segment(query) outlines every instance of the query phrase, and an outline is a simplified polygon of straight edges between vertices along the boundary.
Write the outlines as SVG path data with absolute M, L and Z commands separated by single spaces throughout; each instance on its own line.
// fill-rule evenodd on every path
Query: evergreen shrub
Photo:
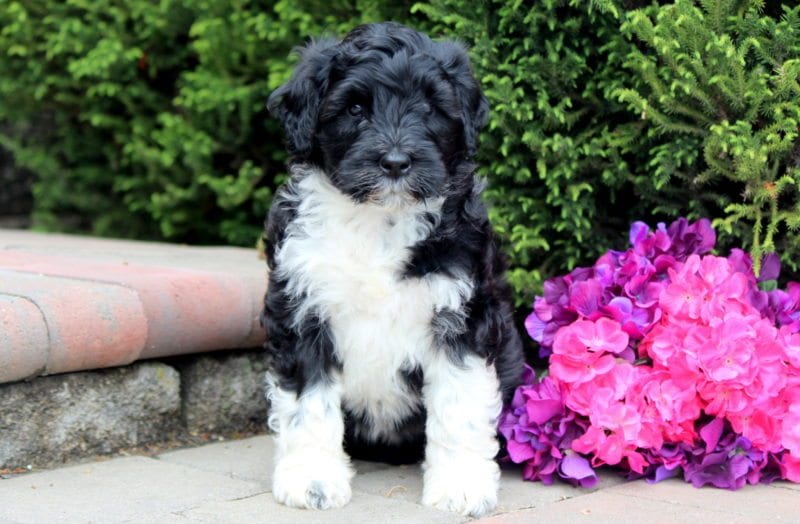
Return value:
M 785 265 L 796 274 L 800 252 L 796 230 L 800 224 L 797 194 L 800 182 L 800 143 L 798 137 L 800 54 L 800 7 L 768 6 L 762 1 L 645 2 L 550 0 L 535 3 L 497 1 L 431 0 L 413 7 L 427 16 L 434 31 L 464 39 L 472 48 L 473 59 L 493 109 L 488 132 L 484 132 L 479 164 L 489 181 L 494 223 L 508 241 L 512 279 L 520 305 L 529 301 L 545 279 L 580 265 L 587 266 L 610 246 L 623 245 L 628 223 L 638 220 L 668 223 L 679 216 L 711 218 L 720 234 L 719 251 L 743 244 L 758 259 L 763 252 L 780 251 Z
M 646 134 L 651 147 L 647 166 L 660 183 L 692 188 L 723 211 L 715 214 L 714 223 L 728 245 L 742 243 L 751 250 L 757 272 L 763 254 L 778 251 L 786 264 L 796 273 L 798 267 L 800 215 L 800 128 L 800 5 L 792 8 L 774 3 L 766 13 L 764 1 L 704 1 L 698 6 L 687 0 L 677 0 L 675 4 L 632 12 L 625 20 L 621 30 L 643 46 L 630 49 L 624 67 L 640 80 L 639 87 L 618 89 L 614 94 L 648 122 Z M 683 161 L 689 151 L 698 157 Z
M 29 0 L 5 2 L 0 9 L 0 124 L 0 144 L 14 153 L 17 163 L 36 172 L 34 223 L 39 229 L 88 231 L 95 234 L 201 243 L 221 242 L 253 246 L 262 232 L 262 220 L 285 165 L 281 132 L 264 107 L 268 94 L 289 76 L 294 58 L 289 51 L 312 35 L 342 34 L 358 23 L 396 17 L 408 12 L 409 4 L 368 0 L 259 0 L 230 2 L 223 0 L 130 0 L 106 2 L 83 0 Z

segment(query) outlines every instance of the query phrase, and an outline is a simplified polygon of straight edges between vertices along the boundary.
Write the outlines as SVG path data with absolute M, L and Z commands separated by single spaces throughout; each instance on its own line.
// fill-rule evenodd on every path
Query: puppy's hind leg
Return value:
M 275 433 L 275 466 L 273 478 L 273 495 L 277 501 L 288 506 L 313 509 L 325 509 L 343 507 L 351 498 L 350 480 L 354 474 L 343 448 L 344 422 L 341 407 L 341 391 L 337 381 L 331 377 L 305 389 L 299 394 L 281 388 L 269 374 L 267 378 L 268 397 L 271 403 L 269 426 Z
M 463 356 L 463 362 L 454 362 L 441 351 L 425 369 L 424 401 L 427 411 L 426 434 L 427 440 L 424 474 L 423 504 L 473 517 L 485 516 L 496 507 L 500 473 L 495 459 L 499 446 L 496 436 L 496 423 L 502 407 L 499 383 L 493 365 L 488 365 L 484 359 L 474 355 Z

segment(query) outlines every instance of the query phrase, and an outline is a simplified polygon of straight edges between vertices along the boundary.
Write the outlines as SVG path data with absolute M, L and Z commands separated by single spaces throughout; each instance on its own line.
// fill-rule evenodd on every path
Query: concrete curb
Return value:
M 193 247 L 0 230 L 0 383 L 24 379 L 40 375 L 125 365 L 140 359 L 216 350 L 260 347 L 265 336 L 257 321 L 266 287 L 266 268 L 254 249 Z

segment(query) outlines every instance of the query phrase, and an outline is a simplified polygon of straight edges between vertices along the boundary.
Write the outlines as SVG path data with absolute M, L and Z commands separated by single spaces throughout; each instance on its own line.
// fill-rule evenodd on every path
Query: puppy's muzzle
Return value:
M 380 168 L 384 174 L 393 178 L 399 178 L 408 174 L 411 168 L 411 158 L 406 154 L 397 149 L 393 149 L 381 157 L 379 162 Z

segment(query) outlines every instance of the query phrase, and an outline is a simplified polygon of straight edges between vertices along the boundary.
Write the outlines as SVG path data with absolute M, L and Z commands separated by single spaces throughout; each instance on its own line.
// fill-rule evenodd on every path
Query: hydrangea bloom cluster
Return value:
M 656 481 L 679 475 L 696 486 L 711 485 L 730 489 L 781 478 L 800 483 L 800 284 L 792 283 L 785 289 L 761 290 L 760 282 L 777 279 L 780 268 L 777 256 L 766 257 L 757 279 L 748 254 L 736 249 L 727 257 L 710 255 L 717 238 L 707 219 L 692 224 L 681 218 L 668 227 L 660 223 L 654 231 L 642 223 L 632 224 L 628 251 L 609 251 L 591 266 L 545 282 L 543 296 L 537 297 L 525 326 L 549 361 L 548 374 L 539 381 L 530 369 L 499 422 L 511 461 L 525 464 L 524 478 L 551 483 L 556 476 L 585 487 L 597 481 L 593 469 L 601 465 L 620 466 L 632 476 Z

